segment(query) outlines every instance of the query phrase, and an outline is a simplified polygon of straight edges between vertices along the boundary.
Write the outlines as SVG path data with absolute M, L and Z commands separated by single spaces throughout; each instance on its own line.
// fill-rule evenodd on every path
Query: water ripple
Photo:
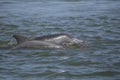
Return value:
M 92 1 L 86 0 L 61 0 L 63 1 L 55 0 L 48 1 L 44 0 L 38 1 L 40 0 L 31 1 L 33 0 L 23 0 L 19 1 L 11 0 L 0 0 L 0 79 L 3 80 L 41 80 L 39 79 L 46 80 L 101 80 L 119 80 L 120 68 L 119 69 L 120 63 L 120 36 L 119 38 L 120 32 L 119 28 L 120 20 L 120 0 L 103 0 L 99 1 L 93 0 Z M 26 49 L 12 50 L 4 47 L 8 45 L 9 41 L 13 39 L 12 36 L 14 34 L 19 34 L 31 37 L 35 36 L 39 36 L 47 34 L 52 34 L 55 33 L 67 33 L 77 38 L 85 40 L 88 44 L 88 48 L 86 49 L 30 49 Z

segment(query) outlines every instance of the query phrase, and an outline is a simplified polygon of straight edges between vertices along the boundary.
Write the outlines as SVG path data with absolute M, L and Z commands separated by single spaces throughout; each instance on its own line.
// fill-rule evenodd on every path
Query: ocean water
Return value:
M 71 35 L 79 39 L 87 40 L 88 48 L 76 49 L 19 49 L 15 50 L 0 48 L 0 80 L 120 80 L 120 0 L 0 0 L 0 47 L 8 45 L 9 41 L 13 39 L 12 35 L 19 34 L 31 37 L 35 36 L 39 36 L 43 35 L 61 33 L 66 33 Z

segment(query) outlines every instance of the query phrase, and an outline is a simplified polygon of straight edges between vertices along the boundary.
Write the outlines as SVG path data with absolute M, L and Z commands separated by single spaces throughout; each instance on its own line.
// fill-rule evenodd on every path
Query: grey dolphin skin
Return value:
M 47 35 L 39 37 L 35 37 L 34 39 L 37 40 L 39 40 L 51 42 L 62 44 L 67 43 L 76 43 L 76 44 L 84 42 L 82 41 L 84 40 L 80 40 L 71 36 L 67 34 L 62 33 L 60 34 L 55 34 Z
M 20 44 L 18 44 L 18 45 L 13 47 L 12 49 L 26 48 L 43 48 L 41 47 L 48 48 L 64 48 L 62 47 L 64 46 L 53 43 L 42 41 L 32 40 L 30 41 L 26 41 Z
M 80 44 L 80 46 L 83 42 L 83 41 L 73 37 L 67 34 L 62 33 L 60 34 L 56 34 L 46 35 L 38 37 L 36 37 L 32 38 L 19 35 L 14 35 L 12 36 L 16 39 L 17 43 L 16 46 L 12 47 L 12 49 L 27 48 L 33 47 L 38 48 L 44 47 L 51 48 L 64 48 L 68 47 L 72 44 Z

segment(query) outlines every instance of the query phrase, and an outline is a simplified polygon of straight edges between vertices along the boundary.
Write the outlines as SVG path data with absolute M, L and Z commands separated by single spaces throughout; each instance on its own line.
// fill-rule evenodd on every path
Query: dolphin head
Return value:
M 86 47 L 88 46 L 85 40 L 80 40 L 76 38 L 71 38 L 73 39 L 69 42 L 71 43 L 68 43 L 68 47 L 69 46 L 77 48 Z

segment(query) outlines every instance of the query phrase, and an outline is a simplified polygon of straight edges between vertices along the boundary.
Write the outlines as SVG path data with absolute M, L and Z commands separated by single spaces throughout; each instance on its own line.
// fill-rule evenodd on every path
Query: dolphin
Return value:
M 46 35 L 38 37 L 28 37 L 20 35 L 14 35 L 12 36 L 16 39 L 17 43 L 16 46 L 13 47 L 13 49 L 23 48 L 36 47 L 41 47 L 56 48 L 64 48 L 69 47 L 73 44 L 75 44 L 79 45 L 79 47 L 83 45 L 84 41 L 82 40 L 78 40 L 80 39 L 75 38 L 72 36 L 67 34 L 61 33 L 59 34 L 54 34 Z
M 44 48 L 42 47 L 47 48 L 66 48 L 64 47 L 66 46 L 55 43 L 46 41 L 39 40 L 36 40 L 32 38 L 27 37 L 19 35 L 14 35 L 12 36 L 16 39 L 17 43 L 16 45 L 12 46 L 12 49 L 27 48 Z

